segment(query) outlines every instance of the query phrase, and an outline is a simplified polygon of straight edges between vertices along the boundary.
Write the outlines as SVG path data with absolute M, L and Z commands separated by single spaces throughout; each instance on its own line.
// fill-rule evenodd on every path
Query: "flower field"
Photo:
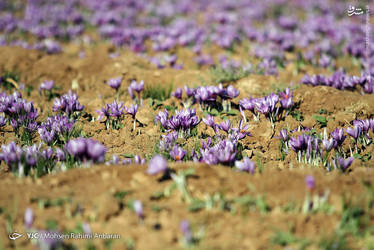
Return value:
M 52 1 L 35 0 L 2 0 L 0 4 L 0 235 L 0 249 L 374 249 L 374 47 L 371 11 L 374 5 L 369 2 L 274 0 L 259 1 L 241 0 L 236 1 L 170 0 L 147 1 L 119 0 L 101 1 L 91 0 Z

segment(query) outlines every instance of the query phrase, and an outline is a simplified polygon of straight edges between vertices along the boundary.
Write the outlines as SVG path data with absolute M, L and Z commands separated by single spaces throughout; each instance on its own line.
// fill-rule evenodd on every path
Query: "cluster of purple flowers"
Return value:
M 175 131 L 171 131 L 166 134 L 167 135 L 162 135 L 162 140 L 160 141 L 159 148 L 162 152 L 166 152 L 170 158 L 174 160 L 175 161 L 182 161 L 185 157 L 187 155 L 187 151 L 185 150 L 177 144 L 178 134 L 179 133 Z
M 228 165 L 232 165 L 236 158 L 238 152 L 236 143 L 230 140 L 226 139 L 220 140 L 214 145 L 210 137 L 206 141 L 202 143 L 202 147 L 200 149 L 200 158 L 196 154 L 194 160 L 206 163 L 212 165 L 221 164 Z
M 114 102 L 110 104 L 106 104 L 106 106 L 96 111 L 99 115 L 97 120 L 102 120 L 105 116 L 106 118 L 106 122 L 105 120 L 106 128 L 108 129 L 111 123 L 114 129 L 119 129 L 120 127 L 120 122 L 123 118 L 124 112 L 124 108 L 123 102 L 118 102 L 115 100 Z
M 329 153 L 335 148 L 335 158 L 332 162 L 335 169 L 339 169 L 345 171 L 351 164 L 354 158 L 346 158 L 350 160 L 344 160 L 345 154 L 342 148 L 342 145 L 346 138 L 343 129 L 336 128 L 333 132 L 330 133 L 331 138 L 328 138 L 326 131 L 322 135 L 318 136 L 314 134 L 309 134 L 303 133 L 295 137 L 290 137 L 287 130 L 281 130 L 280 134 L 281 144 L 281 151 L 287 154 L 290 147 L 297 155 L 297 160 L 304 163 L 316 165 L 317 167 L 320 163 L 329 170 L 331 169 L 331 163 L 328 162 L 329 158 Z
M 56 112 L 60 112 L 65 113 L 70 117 L 76 112 L 82 111 L 84 109 L 84 105 L 83 107 L 78 100 L 78 96 L 70 90 L 69 91 L 69 92 L 61 97 L 60 98 L 56 98 L 53 105 L 53 111 Z
M 133 163 L 136 164 L 142 165 L 146 163 L 146 159 L 145 158 L 141 158 L 139 155 L 135 155 L 133 159 L 134 160 L 128 159 L 130 158 L 122 159 L 118 156 L 117 155 L 113 155 L 111 160 L 107 161 L 106 164 L 107 165 L 128 165 Z
M 261 98 L 245 98 L 239 101 L 240 109 L 243 117 L 246 121 L 246 117 L 244 114 L 243 110 L 250 110 L 255 116 L 256 121 L 259 117 L 259 113 L 264 114 L 271 122 L 273 126 L 277 120 L 279 115 L 281 115 L 283 110 L 286 110 L 285 116 L 287 116 L 289 112 L 293 107 L 294 104 L 293 99 L 293 93 L 287 88 L 284 92 L 280 92 L 279 95 L 273 93 L 268 96 Z M 277 106 L 278 102 L 280 105 Z M 282 97 L 282 99 L 279 98 Z
M 175 115 L 171 115 L 169 118 L 169 112 L 165 109 L 164 111 L 160 111 L 158 115 L 156 115 L 155 120 L 155 122 L 160 122 L 161 125 L 164 129 L 169 130 L 176 131 L 179 133 L 179 137 L 186 136 L 190 135 L 192 129 L 197 126 L 200 122 L 201 121 L 196 115 L 196 111 L 195 109 L 191 109 L 187 108 L 189 109 L 185 109 L 178 111 L 175 112 Z
M 370 135 L 370 129 L 374 134 L 374 119 L 367 119 L 363 120 L 354 120 L 353 123 L 353 127 L 349 127 L 346 129 L 346 133 L 350 136 L 351 136 L 354 141 L 356 148 L 356 152 L 357 150 L 357 144 L 358 142 L 365 146 L 368 146 L 373 140 Z
M 139 54 L 147 51 L 146 41 L 150 42 L 153 50 L 157 52 L 174 50 L 178 46 L 192 47 L 200 64 L 208 64 L 212 61 L 210 55 L 201 54 L 203 45 L 208 42 L 215 44 L 224 49 L 232 49 L 244 40 L 249 39 L 254 46 L 254 54 L 261 59 L 264 68 L 269 68 L 268 72 L 273 74 L 275 59 L 279 58 L 284 59 L 285 52 L 292 51 L 296 48 L 308 48 L 316 54 L 321 55 L 321 65 L 326 65 L 328 61 L 327 57 L 334 57 L 339 52 L 348 54 L 361 58 L 367 57 L 371 59 L 374 50 L 372 45 L 365 46 L 365 31 L 362 25 L 353 18 L 348 19 L 342 18 L 342 10 L 346 8 L 345 3 L 326 2 L 322 3 L 308 2 L 303 3 L 297 2 L 291 3 L 294 13 L 284 12 L 277 1 L 261 2 L 261 3 L 239 0 L 229 4 L 225 1 L 213 4 L 208 2 L 182 0 L 174 2 L 164 1 L 148 3 L 141 1 L 134 4 L 132 1 L 116 1 L 112 4 L 108 4 L 101 1 L 70 1 L 57 3 L 46 1 L 28 1 L 17 6 L 0 17 L 0 31 L 5 33 L 4 37 L 0 37 L 0 44 L 5 45 L 9 44 L 31 48 L 45 49 L 49 52 L 56 52 L 60 50 L 60 46 L 53 39 L 73 39 L 84 34 L 86 24 L 97 28 L 97 32 L 104 38 L 109 40 L 116 46 L 126 46 Z M 39 40 L 34 46 L 20 40 L 7 42 L 13 33 L 17 34 L 21 31 L 33 35 Z M 172 68 L 177 66 L 174 53 L 166 61 Z M 310 10 L 301 22 L 297 13 L 304 12 Z M 276 17 L 269 15 L 269 11 L 279 13 Z M 23 10 L 25 14 L 20 16 L 15 13 Z M 163 63 L 155 63 L 163 67 Z M 258 21 L 264 25 L 257 25 Z
M 273 75 L 277 76 L 278 74 L 278 68 L 277 63 L 274 59 L 264 58 L 257 66 L 257 71 L 264 74 L 265 75 Z
M 159 69 L 160 69 L 164 68 L 168 66 L 174 69 L 179 70 L 183 68 L 183 65 L 179 63 L 177 63 L 178 57 L 176 54 L 170 54 L 172 55 L 167 54 L 165 55 L 158 56 L 158 55 L 151 57 L 148 58 L 149 62 L 153 64 Z
M 202 86 L 195 88 L 190 88 L 187 86 L 184 87 L 187 97 L 192 99 L 192 103 L 199 103 L 203 108 L 207 108 L 208 110 L 212 107 L 217 106 L 219 101 L 222 101 L 223 108 L 227 111 L 231 108 L 231 102 L 227 100 L 235 99 L 240 93 L 234 86 L 230 85 L 225 89 L 221 83 L 217 86 L 212 85 L 208 86 Z M 180 88 L 178 91 L 178 96 L 182 97 L 182 91 Z
M 222 137 L 219 132 L 221 130 L 225 132 L 227 136 L 227 138 L 236 143 L 238 141 L 246 137 L 247 136 L 251 136 L 250 132 L 247 131 L 249 127 L 249 125 L 244 125 L 244 124 L 243 120 L 240 120 L 239 125 L 238 127 L 232 127 L 231 123 L 229 120 L 225 120 L 220 123 L 221 124 L 216 124 L 214 120 L 214 117 L 208 114 L 205 119 L 203 117 L 203 122 L 208 126 L 212 128 L 215 132 L 216 136 L 218 136 Z
M 326 77 L 322 75 L 312 75 L 314 76 L 305 75 L 302 80 L 302 84 L 308 84 L 314 86 L 328 86 L 333 87 L 340 90 L 354 90 L 357 86 L 361 86 L 364 92 L 370 94 L 374 94 L 374 80 L 373 75 L 362 72 L 360 76 L 352 76 L 348 75 L 342 70 L 334 72 L 330 77 Z
M 2 118 L 2 123 L 9 121 L 11 125 L 17 134 L 19 133 L 19 129 L 22 128 L 29 133 L 33 133 L 37 130 L 38 126 L 36 120 L 38 116 L 38 110 L 34 107 L 33 102 L 28 102 L 22 98 L 21 93 L 17 92 L 12 93 L 14 94 L 8 95 L 4 92 L 0 94 L 0 112 L 4 113 L 6 118 Z
M 301 162 L 307 163 L 315 165 L 319 165 L 322 161 L 322 150 L 319 146 L 319 139 L 320 138 L 309 135 L 303 133 L 303 134 L 296 137 L 291 137 L 289 141 L 287 142 L 289 147 L 297 154 L 297 160 Z
M 75 120 L 71 118 L 70 119 L 64 115 L 54 115 L 56 116 L 48 117 L 46 121 L 44 122 L 39 126 L 38 131 L 40 137 L 43 141 L 49 145 L 55 144 L 58 142 L 67 142 L 70 138 L 71 133 L 73 130 L 75 122 Z
M 8 166 L 10 171 L 20 177 L 30 175 L 34 175 L 37 177 L 50 173 L 55 165 L 55 160 L 58 158 L 57 153 L 55 155 L 51 147 L 49 147 L 43 150 L 40 145 L 35 144 L 31 146 L 26 146 L 22 148 L 17 146 L 15 142 L 12 142 L 7 145 L 2 145 L 2 151 L 0 154 L 0 161 L 4 161 Z
M 247 157 L 246 156 L 243 160 L 243 162 L 237 161 L 235 162 L 235 166 L 238 170 L 251 173 L 252 174 L 254 174 L 255 170 L 255 166 L 254 162 L 253 162 Z
M 105 146 L 102 144 L 92 139 L 82 138 L 76 138 L 78 139 L 73 139 L 67 142 L 65 146 L 66 151 L 75 159 L 80 161 L 83 162 L 88 162 L 99 163 L 104 162 L 105 156 L 107 150 Z
M 106 106 L 95 112 L 99 113 L 98 120 L 102 120 L 105 116 L 106 118 L 106 122 L 105 120 L 106 128 L 108 129 L 110 125 L 111 124 L 112 124 L 112 128 L 117 129 L 121 127 L 120 123 L 125 113 L 125 110 L 127 114 L 131 115 L 134 120 L 134 131 L 135 129 L 136 123 L 136 119 L 135 117 L 138 110 L 138 105 L 133 105 L 132 103 L 130 107 L 128 107 L 124 106 L 123 102 L 118 102 L 115 100 L 114 102 L 110 104 L 106 104 Z

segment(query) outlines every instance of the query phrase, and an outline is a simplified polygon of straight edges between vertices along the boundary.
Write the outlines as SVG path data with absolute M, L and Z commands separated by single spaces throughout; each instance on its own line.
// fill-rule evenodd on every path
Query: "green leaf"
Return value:
M 159 191 L 155 192 L 151 197 L 151 200 L 158 200 L 164 197 L 164 192 Z
M 128 153 L 126 154 L 122 154 L 120 155 L 126 158 L 134 158 L 134 154 Z
M 234 116 L 239 114 L 240 113 L 236 110 L 233 109 L 225 112 L 221 112 L 227 115 L 233 115 Z
M 218 110 L 213 108 L 213 110 L 212 108 L 209 112 L 208 110 L 208 114 L 212 115 L 213 116 L 218 116 L 220 114 Z
M 189 211 L 194 212 L 196 212 L 204 208 L 205 206 L 205 202 L 203 201 L 198 199 L 194 199 L 189 207 L 188 206 Z

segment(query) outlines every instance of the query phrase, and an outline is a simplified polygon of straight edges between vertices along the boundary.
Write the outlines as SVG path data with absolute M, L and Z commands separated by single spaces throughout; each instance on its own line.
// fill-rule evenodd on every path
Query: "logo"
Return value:
M 355 8 L 357 7 L 350 5 L 352 6 L 349 6 L 348 12 L 348 16 L 356 15 L 360 15 L 364 13 L 364 11 L 360 8 Z
M 9 239 L 14 240 L 18 239 L 18 238 L 22 237 L 22 234 L 16 233 L 18 232 L 14 232 L 8 235 L 9 237 Z

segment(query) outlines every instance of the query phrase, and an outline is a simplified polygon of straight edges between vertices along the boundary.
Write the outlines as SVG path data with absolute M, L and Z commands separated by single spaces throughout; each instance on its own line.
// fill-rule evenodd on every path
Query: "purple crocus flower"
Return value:
M 245 110 L 249 110 L 253 112 L 254 112 L 254 110 L 256 106 L 255 101 L 257 100 L 253 98 L 247 99 L 249 98 L 245 98 L 239 101 L 239 105 Z
M 174 146 L 170 153 L 170 156 L 176 161 L 180 162 L 182 160 L 186 153 L 187 152 L 180 147 L 176 146 Z
M 305 182 L 307 187 L 310 191 L 314 190 L 315 186 L 315 178 L 311 175 L 307 175 L 305 179 Z
M 45 90 L 49 91 L 53 89 L 52 88 L 54 87 L 54 81 L 52 80 L 45 80 L 47 81 L 43 81 L 39 87 L 39 93 L 41 90 Z
M 41 154 L 42 157 L 47 160 L 51 159 L 53 155 L 53 151 L 51 147 L 48 147 L 48 148 L 42 151 Z
M 142 202 L 139 200 L 134 200 L 133 203 L 133 207 L 134 211 L 138 217 L 139 219 L 143 219 L 144 218 L 144 214 Z
M 146 159 L 144 158 L 142 159 L 139 155 L 135 155 L 134 158 L 134 163 L 137 164 L 142 165 L 146 163 Z
M 214 119 L 214 117 L 208 114 L 207 113 L 206 119 L 204 118 L 202 118 L 203 122 L 208 126 L 214 128 L 216 125 Z
M 168 118 L 169 114 L 167 109 L 163 110 L 165 111 L 160 111 L 157 116 L 156 114 L 155 121 L 155 122 L 159 121 L 163 127 L 166 127 L 167 125 Z
M 164 172 L 167 170 L 167 162 L 164 158 L 164 157 L 160 155 L 157 155 L 153 157 L 148 164 L 148 166 L 147 173 L 150 175 L 155 175 L 159 173 Z
M 56 157 L 58 161 L 65 161 L 66 158 L 65 151 L 64 151 L 60 148 L 56 148 Z
M 192 241 L 192 234 L 189 221 L 187 220 L 183 220 L 180 224 L 180 229 L 183 234 L 183 235 L 185 238 L 185 239 L 188 243 Z
M 182 92 L 183 94 L 182 88 L 177 88 L 171 95 L 177 98 L 178 99 L 182 99 Z
M 234 87 L 235 86 L 229 85 L 227 88 L 226 92 L 227 98 L 233 99 L 233 98 L 237 97 L 240 93 L 241 92 Z
M 330 140 L 326 139 L 324 139 L 323 138 L 322 143 L 324 150 L 328 152 L 333 148 L 334 144 L 334 139 L 332 138 L 328 139 Z
M 236 156 L 237 151 L 233 142 L 226 140 L 222 141 L 221 141 L 216 152 L 216 156 L 219 161 L 220 162 L 224 164 L 228 164 L 228 165 L 232 163 Z
M 8 120 L 7 117 L 6 119 L 4 115 L 0 115 L 0 127 L 1 127 L 5 126 Z
M 34 143 L 34 145 L 27 147 L 24 148 L 25 158 L 26 159 L 26 163 L 31 166 L 35 166 L 37 162 L 38 158 L 39 149 Z
M 84 234 L 91 234 L 92 232 L 90 225 L 87 223 L 82 223 L 82 229 Z
M 31 228 L 34 221 L 34 214 L 32 209 L 31 208 L 27 208 L 24 215 L 24 222 L 27 229 L 30 229 Z
M 233 142 L 237 142 L 237 141 L 242 139 L 246 137 L 247 136 L 251 136 L 251 133 L 248 131 L 249 125 L 244 125 L 243 119 L 241 119 L 239 123 L 239 127 L 235 128 L 237 127 L 231 129 L 231 133 L 229 136 L 229 140 L 230 138 Z
M 187 96 L 190 97 L 194 95 L 195 94 L 195 90 L 192 88 L 187 87 L 189 86 L 184 86 L 184 90 L 185 90 Z
M 354 157 L 350 157 L 346 159 L 345 159 L 341 157 L 337 157 L 333 162 L 335 169 L 337 168 L 342 170 L 343 172 L 350 167 L 354 160 Z
M 118 77 L 116 78 L 112 78 L 107 81 L 107 85 L 116 90 L 117 92 L 118 90 L 121 85 L 122 81 L 122 77 Z
M 10 123 L 13 129 L 16 130 L 17 130 L 19 125 L 17 121 L 15 119 L 11 119 Z
M 125 107 L 126 112 L 131 115 L 134 120 L 136 115 L 136 114 L 138 110 L 138 105 L 136 104 L 137 105 L 130 104 L 132 105 L 128 108 L 129 107 Z
M 305 138 L 306 138 L 304 134 L 299 136 L 295 138 L 294 137 L 290 138 L 289 144 L 292 150 L 296 152 L 302 150 L 306 147 Z
M 53 111 L 56 112 L 60 111 L 63 112 L 67 113 L 69 115 L 77 111 L 82 111 L 84 108 L 84 106 L 80 104 L 78 100 L 78 96 L 75 94 L 70 90 L 69 91 L 69 92 L 61 97 L 62 98 L 56 98 L 53 105 Z
M 344 137 L 344 133 L 343 129 L 340 129 L 336 128 L 331 134 L 331 135 L 335 142 L 334 144 L 334 148 L 338 146 L 341 146 L 344 141 L 346 137 L 345 135 Z
M 120 119 L 120 118 L 123 114 L 123 110 L 127 108 L 124 105 L 123 107 L 123 102 L 119 102 L 119 104 L 116 100 L 108 106 L 106 107 L 109 107 L 109 114 L 111 117 L 115 117 L 116 119 Z M 106 113 L 106 110 L 102 110 L 103 113 Z M 101 113 L 100 115 L 102 115 Z
M 9 166 L 11 166 L 19 162 L 21 158 L 22 150 L 21 148 L 17 146 L 15 142 L 11 141 L 8 145 L 3 145 L 1 146 L 2 150 L 1 156 L 2 154 L 2 160 Z
M 103 162 L 105 158 L 105 156 L 107 149 L 104 145 L 98 142 L 91 139 L 86 139 L 86 143 L 87 153 L 88 158 L 94 162 Z
M 61 247 L 63 243 L 61 239 L 58 237 L 40 237 L 39 239 L 38 237 L 38 242 L 37 244 L 40 250 L 41 249 L 57 249 Z M 39 235 L 56 235 L 60 234 L 59 232 L 55 231 L 49 231 L 42 230 L 38 231 Z
M 134 80 L 133 79 L 130 85 L 130 87 L 131 89 L 139 94 L 144 88 L 144 81 L 142 80 L 138 83 Z
M 361 127 L 359 126 L 355 126 L 352 128 L 350 127 L 346 129 L 347 134 L 351 136 L 354 140 L 357 140 L 361 133 Z
M 280 131 L 280 136 L 281 140 L 286 141 L 284 142 L 288 141 L 289 137 L 288 136 L 288 130 L 286 129 L 284 129 Z
M 70 154 L 74 156 L 81 157 L 86 151 L 86 144 L 85 139 L 81 138 L 77 139 L 71 140 L 66 144 L 66 148 L 69 153 Z
M 228 120 L 224 120 L 226 121 L 221 122 L 219 126 L 220 129 L 228 133 L 230 131 L 231 125 L 230 121 Z
M 82 161 L 92 161 L 96 163 L 99 163 L 104 161 L 106 152 L 107 150 L 105 146 L 98 142 L 92 139 L 80 138 L 79 138 L 68 141 L 65 147 L 67 151 L 70 154 L 75 157 Z
M 254 174 L 255 168 L 255 164 L 247 157 L 246 156 L 243 160 L 243 162 L 237 161 L 235 161 L 235 167 L 241 171 L 248 172 L 252 174 Z

